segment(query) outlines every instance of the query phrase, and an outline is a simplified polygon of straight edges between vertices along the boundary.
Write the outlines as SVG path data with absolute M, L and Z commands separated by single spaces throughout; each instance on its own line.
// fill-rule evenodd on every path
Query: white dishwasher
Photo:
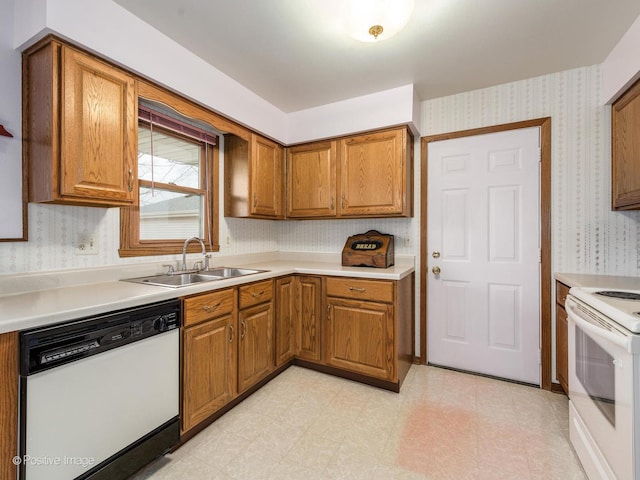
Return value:
M 19 464 L 20 480 L 126 479 L 150 461 L 164 454 L 179 442 L 179 301 L 164 302 L 21 332 L 20 425 L 20 456 L 13 460 Z

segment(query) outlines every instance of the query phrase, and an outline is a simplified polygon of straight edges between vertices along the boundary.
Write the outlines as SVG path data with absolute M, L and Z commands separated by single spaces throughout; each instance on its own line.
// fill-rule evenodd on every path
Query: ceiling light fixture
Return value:
M 347 27 L 351 36 L 356 39 L 365 42 L 381 41 L 390 38 L 402 30 L 409 20 L 414 9 L 414 0 L 350 0 L 347 15 Z

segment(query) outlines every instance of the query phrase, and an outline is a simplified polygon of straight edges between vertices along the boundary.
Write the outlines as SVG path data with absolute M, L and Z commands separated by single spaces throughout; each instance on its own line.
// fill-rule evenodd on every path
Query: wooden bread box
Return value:
M 342 266 L 358 266 L 382 268 L 386 268 L 394 265 L 394 236 L 389 234 L 383 234 L 375 230 L 371 230 L 364 233 L 351 236 L 348 238 L 342 252 Z

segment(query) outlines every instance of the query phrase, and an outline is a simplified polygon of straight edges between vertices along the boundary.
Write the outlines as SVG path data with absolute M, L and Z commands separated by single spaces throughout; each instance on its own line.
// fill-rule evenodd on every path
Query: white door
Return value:
M 481 373 L 534 384 L 540 384 L 540 344 L 539 340 L 540 310 L 540 273 L 539 127 L 534 127 L 428 143 L 427 240 L 428 251 L 427 292 L 427 359 L 429 363 Z

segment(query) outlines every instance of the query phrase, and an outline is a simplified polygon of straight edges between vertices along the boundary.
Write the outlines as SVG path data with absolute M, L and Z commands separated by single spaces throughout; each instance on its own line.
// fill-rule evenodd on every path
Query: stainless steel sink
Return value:
M 258 270 L 242 268 L 222 267 L 215 267 L 208 270 L 204 270 L 200 273 L 204 275 L 212 275 L 219 276 L 225 278 L 241 276 L 264 272 L 264 270 Z
M 222 267 L 217 267 L 212 269 L 195 272 L 164 274 L 125 279 L 123 281 L 175 288 L 230 278 L 231 278 L 263 272 L 266 270 L 259 270 L 238 268 Z

